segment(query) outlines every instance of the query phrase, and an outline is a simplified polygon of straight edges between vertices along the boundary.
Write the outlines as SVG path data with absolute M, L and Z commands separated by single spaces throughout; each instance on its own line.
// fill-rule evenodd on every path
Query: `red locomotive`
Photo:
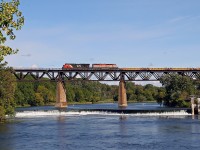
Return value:
M 70 69 L 74 68 L 79 69 L 77 68 L 84 69 L 90 68 L 90 64 L 71 64 L 65 63 L 62 68 L 63 69 Z

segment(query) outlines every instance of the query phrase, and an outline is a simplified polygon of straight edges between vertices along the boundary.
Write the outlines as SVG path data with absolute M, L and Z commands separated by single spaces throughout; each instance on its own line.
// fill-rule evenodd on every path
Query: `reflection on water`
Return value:
M 58 119 L 59 124 L 60 123 L 64 123 L 66 119 L 66 117 L 65 117 L 61 115 L 57 117 Z
M 119 120 L 126 120 L 127 118 L 128 117 L 124 115 L 120 115 L 122 116 L 119 116 Z
M 10 138 L 10 136 L 12 135 L 9 134 L 13 132 L 12 130 L 14 129 L 10 128 L 11 127 L 7 124 L 0 124 L 0 149 L 5 150 L 10 150 L 14 149 L 12 147 L 11 141 L 12 142 Z M 10 135 L 9 137 L 6 135 Z

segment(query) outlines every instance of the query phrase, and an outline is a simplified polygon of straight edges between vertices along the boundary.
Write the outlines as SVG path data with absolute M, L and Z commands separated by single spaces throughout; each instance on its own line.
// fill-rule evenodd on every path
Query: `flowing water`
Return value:
M 139 103 L 135 104 L 129 104 L 128 110 L 157 110 L 164 109 L 164 112 L 132 113 L 123 113 L 100 111 L 93 111 L 100 108 L 105 109 L 117 109 L 117 104 L 105 104 L 83 105 L 70 105 L 67 110 L 60 111 L 51 106 L 42 107 L 20 108 L 17 109 L 16 116 L 8 124 L 0 124 L 0 150 L 46 150 L 44 149 L 53 150 L 74 150 L 78 149 L 83 150 L 98 150 L 96 149 L 105 150 L 130 149 L 153 150 L 158 149 L 162 150 L 165 149 L 180 150 L 193 149 L 197 150 L 200 146 L 200 120 L 199 116 L 192 116 L 184 110 L 167 111 L 171 109 L 163 108 L 156 104 Z

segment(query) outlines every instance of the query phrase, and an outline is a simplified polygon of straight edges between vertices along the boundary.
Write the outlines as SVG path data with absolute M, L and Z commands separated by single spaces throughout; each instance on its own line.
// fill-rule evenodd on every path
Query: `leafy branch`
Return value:
M 24 24 L 24 16 L 23 16 L 21 11 L 19 11 L 18 7 L 20 4 L 19 0 L 13 0 L 9 2 L 4 2 L 6 1 L 2 0 L 0 4 L 0 62 L 2 62 L 3 61 L 5 56 L 17 53 L 18 51 L 17 49 L 15 50 L 10 47 L 5 45 L 5 43 L 7 40 L 8 37 L 10 40 L 14 40 L 16 37 L 13 31 L 14 30 L 20 30 L 21 28 Z

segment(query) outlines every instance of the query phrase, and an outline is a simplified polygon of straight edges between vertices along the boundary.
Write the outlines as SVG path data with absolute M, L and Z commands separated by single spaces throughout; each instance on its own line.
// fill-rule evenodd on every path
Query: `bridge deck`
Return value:
M 16 76 L 17 80 L 23 81 L 26 80 L 27 76 L 31 76 L 33 80 L 41 80 L 44 78 L 48 78 L 48 79 L 53 81 L 64 80 L 75 80 L 79 79 L 87 81 L 119 81 L 123 79 L 123 80 L 128 81 L 157 81 L 163 76 L 167 74 L 178 74 L 183 76 L 187 76 L 193 79 L 200 79 L 200 68 L 95 68 L 79 69 L 81 68 L 73 69 L 51 68 L 36 68 L 32 69 L 28 68 L 14 68 L 12 72 L 15 76 Z

